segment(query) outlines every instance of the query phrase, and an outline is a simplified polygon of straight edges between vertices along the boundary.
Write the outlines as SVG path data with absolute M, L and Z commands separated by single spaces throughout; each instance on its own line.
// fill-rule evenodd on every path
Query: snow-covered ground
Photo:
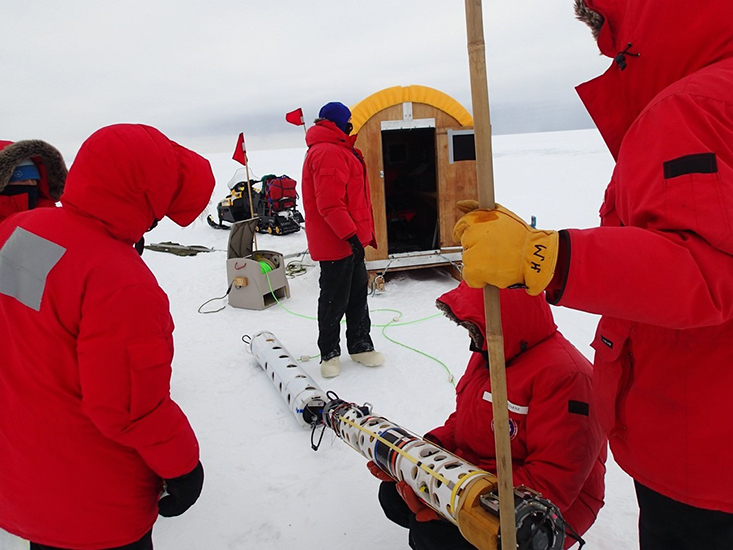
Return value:
M 398 550 L 408 548 L 406 532 L 384 518 L 377 500 L 378 481 L 370 475 L 361 456 L 327 432 L 319 452 L 310 450 L 310 431 L 300 428 L 268 378 L 247 350 L 241 338 L 267 329 L 275 334 L 294 357 L 318 354 L 316 317 L 318 269 L 306 255 L 307 273 L 290 280 L 291 299 L 261 312 L 227 307 L 217 313 L 201 314 L 197 310 L 207 299 L 223 296 L 227 288 L 225 265 L 228 232 L 212 230 L 202 218 L 186 229 L 165 220 L 147 236 L 148 243 L 167 241 L 213 247 L 216 251 L 186 258 L 147 250 L 143 256 L 169 297 L 176 326 L 172 395 L 188 416 L 198 436 L 206 475 L 205 487 L 199 502 L 180 518 L 159 519 L 153 532 L 156 550 L 250 549 L 285 550 L 331 548 Z M 341 375 L 334 379 L 321 379 L 317 359 L 300 364 L 324 390 L 333 390 L 348 401 L 372 403 L 374 412 L 420 434 L 442 423 L 454 407 L 454 389 L 445 368 L 424 354 L 443 361 L 457 380 L 462 375 L 469 356 L 467 333 L 442 316 L 413 324 L 383 327 L 397 316 L 402 323 L 434 315 L 434 299 L 458 283 L 439 270 L 425 270 L 392 274 L 383 292 L 370 296 L 375 346 L 388 357 L 385 366 L 370 369 L 351 362 L 344 350 Z M 538 228 L 594 227 L 613 162 L 596 131 L 582 131 L 500 136 L 494 138 L 496 199 L 527 219 L 536 215 Z M 637 548 L 636 507 L 632 482 L 609 457 L 605 506 L 586 537 L 588 549 L 617 550 Z M 258 177 L 268 173 L 288 174 L 299 181 L 304 149 L 249 152 L 250 162 Z M 596 317 L 556 307 L 556 321 L 564 335 L 590 358 Z M 226 184 L 239 166 L 225 153 L 208 155 L 218 183 L 209 211 L 215 213 L 215 203 L 227 194 Z M 290 254 L 306 251 L 305 233 L 283 236 L 257 235 L 259 248 Z M 27 543 L 0 531 L 0 550 L 25 550 Z M 218 299 L 204 308 L 211 311 L 227 303 Z M 392 341 L 398 341 L 423 353 L 417 353 Z

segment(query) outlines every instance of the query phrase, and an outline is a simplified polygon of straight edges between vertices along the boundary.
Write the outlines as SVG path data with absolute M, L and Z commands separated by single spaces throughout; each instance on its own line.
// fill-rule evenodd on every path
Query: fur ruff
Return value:
M 574 0 L 574 6 L 576 18 L 589 26 L 592 32 L 594 39 L 598 39 L 599 32 L 605 20 L 603 16 L 587 7 L 584 0 Z
M 55 147 L 42 140 L 22 140 L 9 145 L 0 152 L 0 191 L 2 191 L 9 180 L 15 167 L 23 160 L 31 158 L 45 167 L 50 198 L 57 201 L 62 195 L 68 170 L 62 155 Z
M 440 301 L 436 301 L 436 306 L 446 317 L 467 330 L 475 346 L 479 349 L 483 349 L 484 337 L 480 329 L 476 324 L 458 319 L 448 305 Z

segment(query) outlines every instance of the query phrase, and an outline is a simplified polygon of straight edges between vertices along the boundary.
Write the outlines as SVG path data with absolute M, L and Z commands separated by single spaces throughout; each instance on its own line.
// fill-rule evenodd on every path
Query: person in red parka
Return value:
M 16 214 L 0 224 L 0 360 L 0 402 L 3 408 L 0 417 L 0 528 L 31 541 L 32 550 L 61 549 L 88 550 L 108 549 L 151 550 L 151 531 L 157 515 L 178 516 L 196 501 L 204 481 L 197 440 L 185 415 L 170 396 L 173 324 L 166 295 L 133 246 L 150 227 L 166 216 L 183 227 L 191 223 L 207 205 L 215 183 L 208 161 L 150 127 L 141 125 L 113 125 L 97 131 L 83 143 L 68 174 L 61 208 L 40 208 Z
M 364 246 L 376 246 L 369 188 L 363 156 L 354 146 L 356 136 L 351 136 L 351 112 L 340 102 L 331 102 L 322 107 L 314 125 L 306 133 L 308 151 L 303 165 L 302 186 L 306 236 L 310 255 L 320 266 L 318 313 L 318 342 L 321 358 L 321 374 L 325 377 L 336 377 L 340 372 L 340 322 L 345 314 L 347 348 L 352 359 L 367 366 L 380 366 L 384 361 L 383 355 L 375 350 L 370 335 L 371 324 L 367 302 L 368 275 L 364 261 Z
M 594 387 L 597 405 L 616 462 L 634 479 L 639 507 L 639 536 L 642 550 L 733 549 L 733 416 L 733 403 L 729 395 L 733 382 L 733 174 L 733 4 L 728 0 L 693 3 L 681 0 L 650 0 L 635 3 L 610 0 L 576 0 L 576 14 L 591 26 L 600 51 L 615 60 L 605 74 L 577 88 L 616 162 L 600 213 L 601 228 L 535 231 L 508 210 L 474 211 L 458 221 L 455 233 L 464 246 L 464 276 L 471 286 L 524 284 L 533 295 L 544 291 L 552 303 L 602 315 L 593 344 L 595 351 Z
M 592 402 L 592 367 L 586 358 L 558 332 L 548 304 L 540 298 L 528 296 L 523 290 L 501 290 L 500 295 L 505 355 L 514 486 L 525 485 L 540 493 L 558 507 L 567 523 L 579 535 L 585 533 L 594 522 L 603 503 L 607 441 Z M 486 471 L 497 473 L 490 376 L 486 343 L 483 293 L 462 283 L 457 288 L 438 298 L 437 305 L 446 315 L 469 331 L 473 353 L 463 376 L 456 387 L 456 408 L 443 425 L 430 431 L 425 438 Z M 388 518 L 410 530 L 409 541 L 413 550 L 473 549 L 454 525 L 437 517 L 421 505 L 408 486 L 398 486 L 392 481 L 385 481 L 380 485 L 379 500 Z M 568 536 L 565 547 L 571 546 L 576 540 Z
M 67 170 L 65 162 L 61 154 L 55 147 L 41 140 L 23 140 L 16 143 L 0 140 L 0 221 L 15 213 L 32 209 L 36 207 L 53 207 L 60 197 L 63 191 Z

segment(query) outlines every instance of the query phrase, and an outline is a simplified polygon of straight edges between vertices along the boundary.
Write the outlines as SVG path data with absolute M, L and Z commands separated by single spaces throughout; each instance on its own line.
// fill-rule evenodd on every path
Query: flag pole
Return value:
M 286 113 L 285 118 L 288 123 L 299 126 L 302 126 L 304 130 L 304 134 L 307 134 L 307 127 L 305 121 L 305 119 L 302 108 L 295 109 L 297 110 Z M 299 116 L 299 119 L 293 120 L 295 116 Z
M 252 191 L 249 168 L 248 165 L 248 158 L 246 154 L 246 148 L 244 139 L 242 139 L 242 151 L 244 159 L 244 163 L 246 174 L 250 208 L 251 217 L 256 218 L 258 217 L 257 213 L 254 211 L 253 206 Z M 253 238 L 254 250 L 258 249 L 256 233 L 257 233 L 256 229 L 253 234 Z
M 506 372 L 499 295 L 499 288 L 487 285 L 484 289 L 484 300 L 487 344 L 488 348 L 497 472 L 499 493 L 501 550 L 516 550 L 516 526 L 507 393 Z M 482 0 L 465 0 L 468 51 L 476 152 L 477 187 L 480 208 L 494 209 L 495 205 L 491 128 L 482 10 Z

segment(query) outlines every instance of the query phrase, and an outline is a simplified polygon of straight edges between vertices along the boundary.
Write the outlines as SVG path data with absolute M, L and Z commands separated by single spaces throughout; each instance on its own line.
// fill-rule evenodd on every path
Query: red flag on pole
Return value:
M 286 114 L 285 117 L 286 121 L 294 125 L 300 126 L 301 125 L 305 125 L 303 113 L 302 108 L 299 108 Z
M 236 147 L 232 159 L 246 166 L 248 162 L 246 154 L 246 148 L 243 133 L 239 133 L 238 139 Z

